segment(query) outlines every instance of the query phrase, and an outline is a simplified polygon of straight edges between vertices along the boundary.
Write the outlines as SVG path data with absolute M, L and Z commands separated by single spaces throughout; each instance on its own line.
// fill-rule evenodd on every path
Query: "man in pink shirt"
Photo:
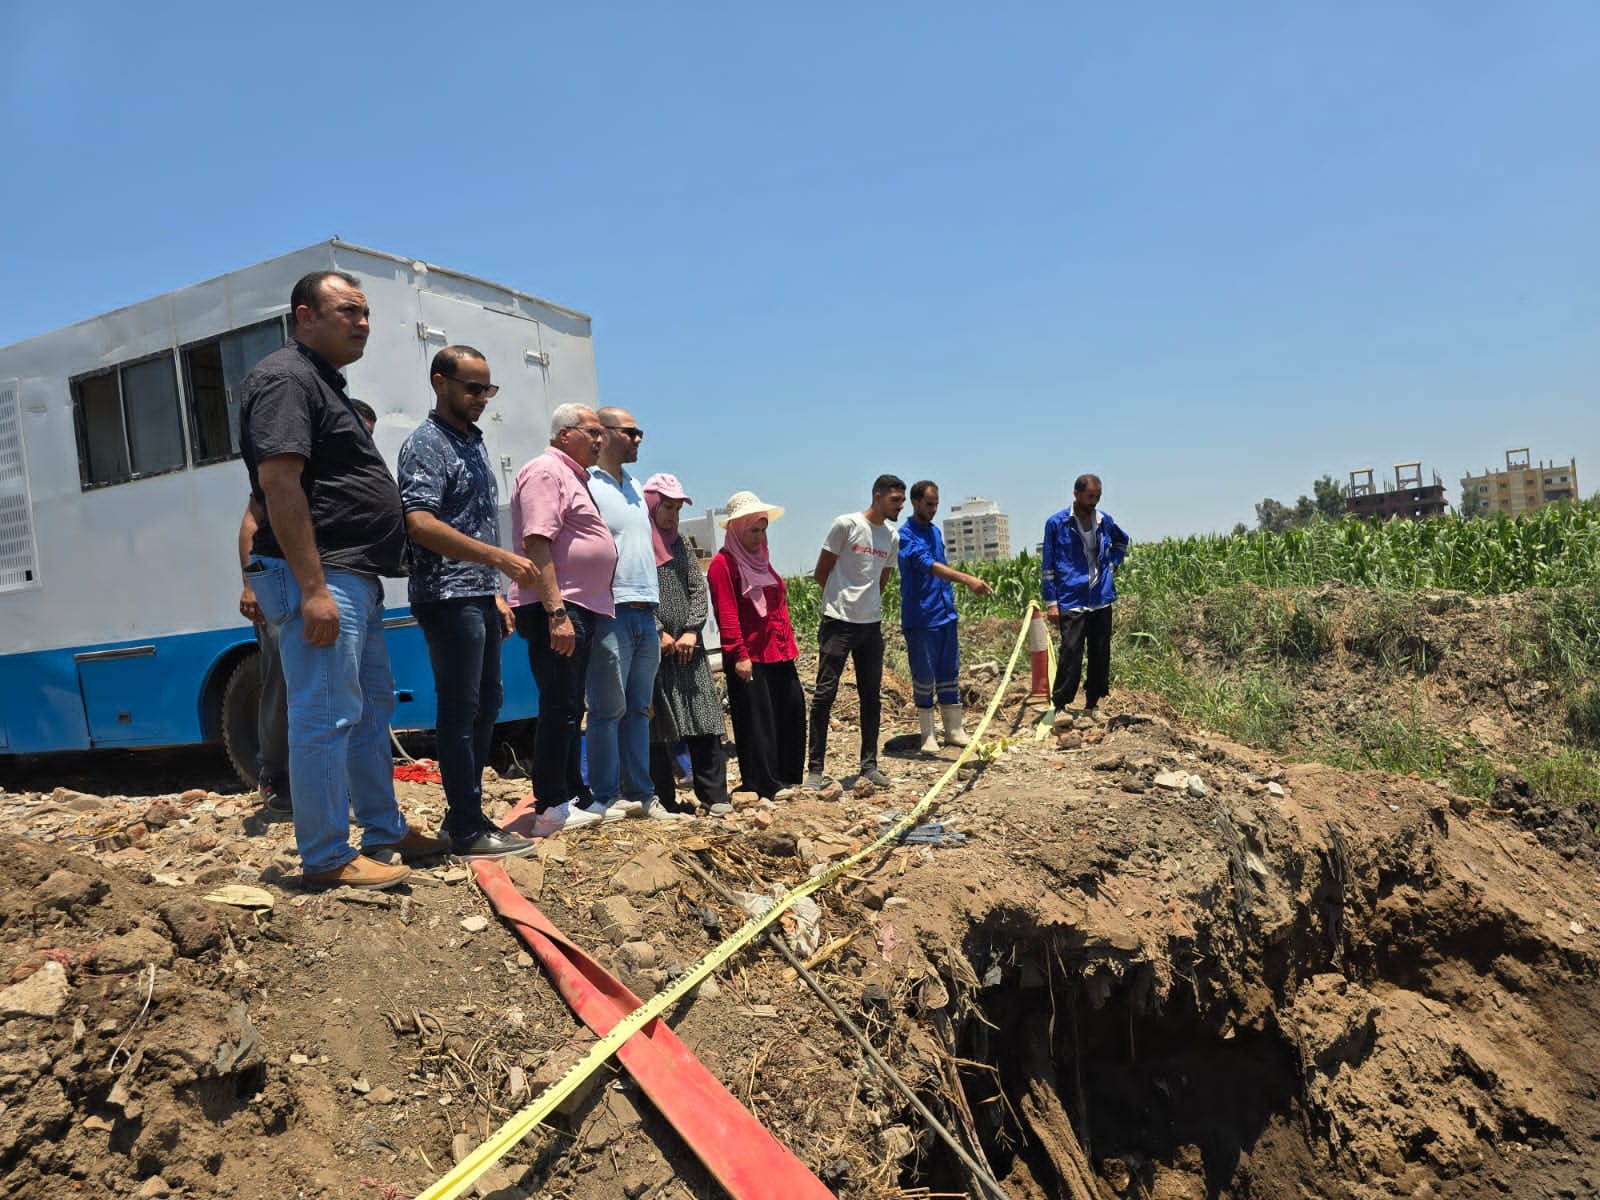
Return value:
M 550 447 L 523 467 L 514 482 L 511 505 L 513 541 L 533 563 L 540 582 L 532 589 L 513 584 L 510 594 L 517 630 L 528 643 L 531 669 L 539 692 L 539 712 L 531 773 L 536 802 L 535 837 L 545 837 L 598 822 L 602 818 L 581 808 L 590 798 L 580 771 L 580 730 L 585 708 L 585 684 L 597 618 L 614 616 L 612 582 L 618 557 L 613 538 L 590 493 L 588 468 L 597 462 L 604 429 L 592 408 L 564 403 L 552 415 Z

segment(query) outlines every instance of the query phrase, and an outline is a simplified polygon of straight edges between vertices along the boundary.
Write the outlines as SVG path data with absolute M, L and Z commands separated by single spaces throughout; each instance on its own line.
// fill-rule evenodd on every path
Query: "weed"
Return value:
M 1592 800 L 1600 795 L 1600 764 L 1593 753 L 1570 748 L 1547 758 L 1520 763 L 1518 768 L 1531 785 L 1535 795 L 1550 803 L 1569 806 L 1581 800 Z
M 1578 746 L 1592 750 L 1600 750 L 1600 686 L 1589 685 L 1568 694 L 1566 700 L 1566 724 L 1573 740 Z

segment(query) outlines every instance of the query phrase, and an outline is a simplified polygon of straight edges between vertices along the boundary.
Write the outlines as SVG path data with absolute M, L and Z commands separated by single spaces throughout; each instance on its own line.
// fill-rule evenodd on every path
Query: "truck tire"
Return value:
M 259 741 L 258 730 L 258 715 L 260 690 L 259 654 L 251 649 L 235 666 L 224 687 L 221 700 L 220 725 L 223 741 L 229 760 L 241 782 L 252 790 L 258 786 Z

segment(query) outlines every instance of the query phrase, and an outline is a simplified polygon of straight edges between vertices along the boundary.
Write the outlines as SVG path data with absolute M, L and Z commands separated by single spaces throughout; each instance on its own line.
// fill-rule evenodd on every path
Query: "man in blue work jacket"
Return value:
M 1042 555 L 1042 593 L 1048 620 L 1060 629 L 1060 653 L 1051 699 L 1058 714 L 1074 702 L 1083 673 L 1085 650 L 1088 658 L 1084 714 L 1093 715 L 1100 699 L 1108 693 L 1113 604 L 1116 598 L 1113 570 L 1123 562 L 1130 540 L 1109 514 L 1097 510 L 1103 487 L 1100 478 L 1086 473 L 1075 480 L 1073 505 L 1052 516 L 1046 523 Z

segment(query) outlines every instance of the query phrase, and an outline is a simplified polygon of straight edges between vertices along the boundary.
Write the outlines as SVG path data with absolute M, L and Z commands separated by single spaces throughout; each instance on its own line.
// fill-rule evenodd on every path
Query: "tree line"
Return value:
M 1291 529 L 1302 528 L 1317 521 L 1337 521 L 1345 514 L 1347 487 L 1326 474 L 1313 482 L 1312 495 L 1301 494 L 1292 506 L 1269 496 L 1255 505 L 1256 527 L 1259 531 L 1278 533 Z M 1246 534 L 1250 530 L 1242 521 L 1233 528 L 1233 534 Z

